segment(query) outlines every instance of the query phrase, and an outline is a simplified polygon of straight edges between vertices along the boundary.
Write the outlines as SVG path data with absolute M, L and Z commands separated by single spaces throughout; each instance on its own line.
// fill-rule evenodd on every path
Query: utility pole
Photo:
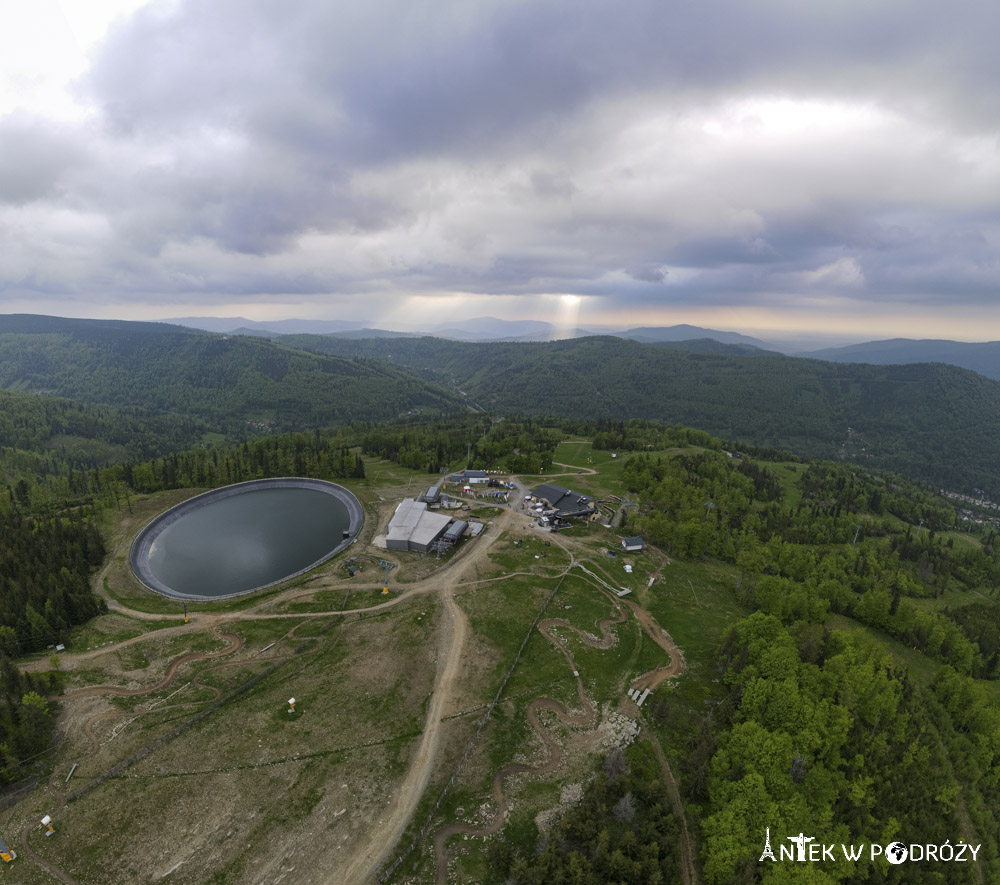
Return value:
M 856 532 L 853 540 L 852 541 L 852 547 L 854 547 L 861 529 L 861 525 L 860 524 L 856 526 Z

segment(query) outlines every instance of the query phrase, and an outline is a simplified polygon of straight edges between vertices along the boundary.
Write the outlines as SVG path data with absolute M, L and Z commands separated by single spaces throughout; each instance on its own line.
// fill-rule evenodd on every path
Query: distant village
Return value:
M 967 504 L 979 509 L 973 510 L 960 507 L 955 508 L 959 518 L 966 522 L 970 522 L 979 525 L 987 525 L 1000 529 L 1000 516 L 994 517 L 981 512 L 985 510 L 1000 511 L 1000 504 L 985 497 L 985 491 L 980 489 L 973 489 L 976 495 L 972 496 L 940 488 L 941 495 L 950 500 Z

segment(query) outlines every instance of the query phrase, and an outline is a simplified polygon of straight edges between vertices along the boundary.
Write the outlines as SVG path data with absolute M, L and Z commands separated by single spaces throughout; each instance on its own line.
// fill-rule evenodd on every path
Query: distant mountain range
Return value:
M 764 341 L 737 333 L 721 331 L 683 324 L 666 327 L 640 327 L 613 333 L 616 337 L 620 337 L 646 343 L 665 342 L 678 342 L 702 339 L 711 339 L 724 344 L 734 344 L 745 345 L 767 351 L 775 351 L 774 347 Z
M 434 337 L 460 341 L 542 342 L 605 335 L 646 343 L 685 343 L 689 349 L 709 350 L 708 340 L 744 348 L 725 352 L 752 354 L 759 351 L 841 363 L 867 363 L 875 365 L 895 365 L 925 362 L 941 362 L 967 369 L 1000 381 L 1000 342 L 968 343 L 948 340 L 895 338 L 819 349 L 805 350 L 789 341 L 776 343 L 738 333 L 684 324 L 658 327 L 635 327 L 624 330 L 608 328 L 560 328 L 551 323 L 531 320 L 515 321 L 484 317 L 449 322 L 418 331 L 402 332 L 376 328 L 371 323 L 349 321 L 289 320 L 257 322 L 240 317 L 187 317 L 163 321 L 216 333 L 274 338 L 290 335 L 332 335 L 354 339 Z
M 362 322 L 327 320 L 311 320 L 291 319 L 262 322 L 254 321 L 241 317 L 185 317 L 179 318 L 163 319 L 164 323 L 223 334 L 235 334 L 256 335 L 262 337 L 277 337 L 281 335 L 306 333 L 325 334 L 361 329 L 366 325 Z
M 304 320 L 292 319 L 277 321 L 257 322 L 241 317 L 186 317 L 166 320 L 162 322 L 218 333 L 274 338 L 286 335 L 337 335 L 355 338 L 404 337 L 419 337 L 428 336 L 463 341 L 539 342 L 606 335 L 648 343 L 688 341 L 702 339 L 710 339 L 726 344 L 739 344 L 770 351 L 781 350 L 764 341 L 734 332 L 723 331 L 683 324 L 664 327 L 638 327 L 623 331 L 606 328 L 590 329 L 581 328 L 563 329 L 551 323 L 531 320 L 518 321 L 504 320 L 494 317 L 480 317 L 437 325 L 418 332 L 402 332 L 373 328 L 362 322 Z
M 823 349 L 797 354 L 804 357 L 842 363 L 866 363 L 878 365 L 892 365 L 931 362 L 945 363 L 967 369 L 1000 381 L 1000 341 L 972 343 L 933 339 L 912 339 L 898 338 L 894 339 L 867 342 L 843 347 Z
M 383 362 L 319 356 L 262 338 L 213 334 L 169 324 L 22 316 L 0 316 L 0 388 L 65 397 L 93 405 L 109 405 L 119 409 L 140 408 L 155 414 L 187 415 L 234 440 L 251 429 L 298 430 L 364 420 L 391 420 L 408 414 L 464 411 L 468 406 L 456 391 L 415 378 Z M 205 429 L 200 424 L 192 445 Z

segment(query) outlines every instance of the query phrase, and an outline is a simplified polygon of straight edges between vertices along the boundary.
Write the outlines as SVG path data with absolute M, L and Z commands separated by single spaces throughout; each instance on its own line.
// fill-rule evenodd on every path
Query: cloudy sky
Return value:
M 391 328 L 483 315 L 597 325 L 697 324 L 752 333 L 810 330 L 864 337 L 1000 338 L 1000 3 L 911 0 L 628 0 L 367 0 L 361 4 L 319 0 L 0 0 L 0 311 L 137 319 L 198 315 L 371 320 Z

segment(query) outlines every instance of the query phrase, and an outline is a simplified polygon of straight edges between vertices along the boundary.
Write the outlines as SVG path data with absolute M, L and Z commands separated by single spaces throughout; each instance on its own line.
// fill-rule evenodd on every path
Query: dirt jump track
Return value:
M 181 667 L 197 661 L 214 659 L 230 655 L 242 648 L 244 640 L 235 634 L 221 632 L 213 626 L 210 631 L 228 643 L 227 647 L 214 652 L 194 652 L 183 654 L 171 661 L 164 676 L 156 683 L 145 687 L 130 689 L 110 685 L 90 686 L 49 699 L 64 702 L 99 696 L 136 697 L 155 693 L 169 686 L 174 682 Z M 34 820 L 26 820 L 22 826 L 19 835 L 20 846 L 24 856 L 31 859 L 55 878 L 69 885 L 76 885 L 76 880 L 63 870 L 38 855 L 30 846 L 28 839 L 30 832 L 39 825 Z M 91 750 L 81 761 L 94 755 L 100 750 L 100 742 L 94 733 L 93 726 L 97 721 L 108 719 L 122 719 L 122 711 L 107 711 L 88 718 L 83 724 L 82 729 L 91 746 Z M 67 796 L 54 779 L 50 779 L 46 789 L 52 798 L 52 809 L 57 812 L 66 806 Z M 144 715 L 136 712 L 135 716 Z
M 536 698 L 529 703 L 526 714 L 531 728 L 544 746 L 544 758 L 536 764 L 514 762 L 501 767 L 493 776 L 491 797 L 495 808 L 493 819 L 482 828 L 463 823 L 447 824 L 436 831 L 433 842 L 437 885 L 447 885 L 449 856 L 447 842 L 456 835 L 488 836 L 499 832 L 506 822 L 509 801 L 504 791 L 504 782 L 517 774 L 543 776 L 556 771 L 562 762 L 563 751 L 558 739 L 540 720 L 540 713 L 550 711 L 562 725 L 576 729 L 591 729 L 597 726 L 597 707 L 586 694 L 576 663 L 568 647 L 558 639 L 555 630 L 567 630 L 575 633 L 584 644 L 597 649 L 609 649 L 619 641 L 614 629 L 628 621 L 620 600 L 601 588 L 613 606 L 615 615 L 599 622 L 600 637 L 579 629 L 563 618 L 544 619 L 536 627 L 565 658 L 576 679 L 579 710 L 571 713 L 562 703 L 550 698 Z M 642 628 L 670 657 L 669 664 L 643 674 L 632 682 L 631 687 L 655 687 L 667 679 L 683 673 L 686 667 L 683 656 L 669 635 L 655 621 L 649 613 L 635 602 L 625 601 Z M 698 880 L 692 839 L 688 830 L 679 790 L 658 740 L 646 731 L 645 737 L 653 744 L 675 814 L 682 828 L 681 840 L 682 874 L 685 885 L 696 885 Z

